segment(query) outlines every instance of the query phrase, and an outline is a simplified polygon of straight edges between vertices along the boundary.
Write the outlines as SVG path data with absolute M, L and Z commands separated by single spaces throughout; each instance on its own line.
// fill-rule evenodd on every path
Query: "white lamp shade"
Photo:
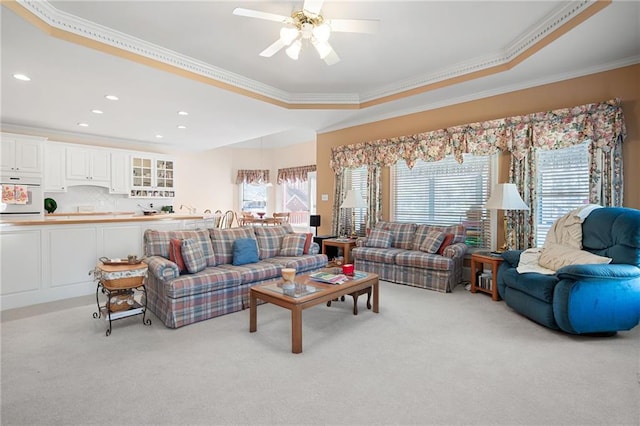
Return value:
M 519 194 L 515 184 L 507 183 L 502 183 L 495 186 L 490 197 L 485 206 L 486 209 L 499 210 L 529 210 L 528 206 L 523 201 Z
M 342 203 L 340 207 L 343 208 L 366 208 L 367 204 L 366 203 L 359 192 L 355 190 L 351 189 L 352 190 L 348 190 L 347 194 Z

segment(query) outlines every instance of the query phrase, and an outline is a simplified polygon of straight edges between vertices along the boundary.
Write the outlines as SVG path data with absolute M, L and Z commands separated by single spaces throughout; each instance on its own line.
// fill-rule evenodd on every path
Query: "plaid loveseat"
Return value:
M 357 245 L 351 252 L 356 270 L 377 273 L 381 280 L 449 293 L 462 279 L 463 259 L 468 247 L 465 243 L 466 231 L 463 225 L 442 226 L 380 221 L 376 225 L 368 237 L 359 239 Z
M 146 283 L 147 307 L 170 328 L 176 328 L 196 322 L 249 308 L 249 288 L 255 284 L 279 280 L 281 268 L 295 268 L 298 273 L 314 271 L 327 266 L 327 256 L 319 253 L 319 244 L 311 243 L 307 254 L 296 256 L 289 255 L 297 249 L 289 244 L 297 238 L 284 238 L 295 233 L 289 224 L 274 226 L 249 226 L 240 228 L 173 231 L 146 230 L 144 234 L 145 261 L 149 271 Z M 177 264 L 169 260 L 171 239 L 190 240 L 200 247 L 204 269 L 195 273 L 181 273 Z M 256 240 L 259 256 L 259 262 L 233 266 L 234 240 L 248 238 Z

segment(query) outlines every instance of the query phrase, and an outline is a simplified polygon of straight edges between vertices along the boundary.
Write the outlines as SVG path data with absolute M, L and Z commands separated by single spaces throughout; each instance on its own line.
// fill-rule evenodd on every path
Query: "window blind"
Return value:
M 393 182 L 392 186 L 393 198 L 393 221 L 440 225 L 464 224 L 467 230 L 467 243 L 470 247 L 489 248 L 491 243 L 491 233 L 490 218 L 487 210 L 483 208 L 490 194 L 491 176 L 491 156 L 476 156 L 464 154 L 462 164 L 457 163 L 452 156 L 436 162 L 418 161 L 411 171 L 402 160 L 393 167 Z
M 547 234 L 554 221 L 568 212 L 589 202 L 589 174 L 590 168 L 588 154 L 588 142 L 566 148 L 554 150 L 539 150 L 536 157 L 537 165 L 537 217 L 536 246 L 541 247 L 544 243 Z

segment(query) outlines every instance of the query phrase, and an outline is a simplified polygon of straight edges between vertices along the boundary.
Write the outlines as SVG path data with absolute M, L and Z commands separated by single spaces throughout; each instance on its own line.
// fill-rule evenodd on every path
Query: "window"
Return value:
M 345 183 L 344 187 L 345 195 L 350 188 L 359 191 L 364 201 L 367 202 L 367 173 L 368 171 L 366 166 L 365 166 L 353 169 L 347 169 L 345 172 Z M 358 235 L 362 236 L 366 235 L 366 209 L 360 208 L 354 209 L 345 209 L 344 221 L 341 228 L 346 231 L 353 219 L 355 220 L 353 224 L 355 230 Z
M 536 221 L 537 225 L 536 244 L 539 248 L 543 245 L 548 231 L 556 219 L 570 211 L 585 204 L 589 203 L 589 173 L 590 169 L 588 153 L 588 141 L 582 144 L 558 150 L 539 150 L 536 157 L 537 165 L 537 188 L 536 198 L 537 208 Z
M 309 172 L 307 181 L 283 182 L 282 187 L 283 195 L 282 199 L 283 205 L 281 211 L 291 213 L 289 221 L 292 225 L 309 226 L 309 215 L 315 212 L 316 180 L 316 172 Z
M 438 162 L 426 162 L 418 161 L 411 171 L 403 160 L 393 167 L 392 176 L 392 216 L 395 221 L 438 225 L 465 224 L 467 231 L 467 243 L 470 247 L 491 248 L 491 223 L 488 211 L 483 208 L 490 194 L 490 189 L 493 183 L 492 172 L 495 156 L 476 156 L 464 154 L 462 164 L 457 163 L 452 155 Z
M 267 200 L 267 188 L 265 184 L 247 183 L 245 182 L 241 184 L 241 203 L 240 207 L 241 211 L 262 212 L 266 212 Z

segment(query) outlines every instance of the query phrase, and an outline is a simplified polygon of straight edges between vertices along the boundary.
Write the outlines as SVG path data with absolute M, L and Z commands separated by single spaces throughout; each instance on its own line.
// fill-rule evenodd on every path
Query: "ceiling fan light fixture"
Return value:
M 300 51 L 302 46 L 302 44 L 300 40 L 299 39 L 294 42 L 287 48 L 285 52 L 286 52 L 287 56 L 294 60 L 298 60 Z
M 313 28 L 313 36 L 317 41 L 322 42 L 326 42 L 329 40 L 331 33 L 331 29 L 329 25 L 325 23 L 323 23 Z
M 283 27 L 280 31 L 280 39 L 285 45 L 289 46 L 298 36 L 298 29 L 294 27 Z

